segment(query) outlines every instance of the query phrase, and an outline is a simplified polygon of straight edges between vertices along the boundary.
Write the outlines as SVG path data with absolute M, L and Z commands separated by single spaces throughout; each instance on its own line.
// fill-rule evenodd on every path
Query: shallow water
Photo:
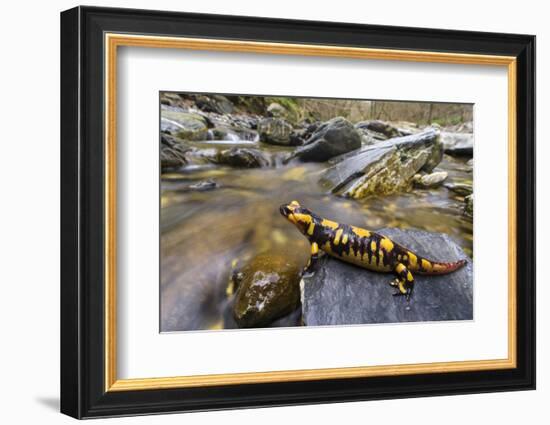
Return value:
M 227 299 L 226 288 L 234 264 L 244 262 L 253 255 L 265 252 L 279 252 L 296 257 L 305 265 L 309 254 L 308 241 L 279 214 L 279 205 L 295 200 L 324 217 L 374 230 L 386 227 L 412 228 L 445 233 L 453 237 L 466 253 L 472 256 L 472 221 L 463 214 L 463 198 L 443 187 L 428 190 L 416 189 L 406 193 L 360 200 L 344 199 L 328 193 L 318 184 L 318 177 L 327 164 L 292 163 L 285 166 L 256 169 L 239 169 L 211 165 L 189 166 L 175 173 L 163 174 L 161 185 L 161 328 L 165 331 L 193 329 L 216 329 L 222 326 Z M 449 172 L 448 182 L 472 181 L 472 174 L 465 160 L 446 156 L 437 169 Z M 277 154 L 288 149 L 255 142 L 257 148 Z M 206 147 L 227 146 L 230 141 L 204 142 Z M 206 181 L 205 190 L 192 190 L 190 186 Z

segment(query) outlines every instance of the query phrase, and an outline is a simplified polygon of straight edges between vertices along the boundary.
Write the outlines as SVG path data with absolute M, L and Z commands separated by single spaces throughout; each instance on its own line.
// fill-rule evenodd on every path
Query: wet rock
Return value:
M 391 296 L 395 289 L 388 284 L 394 278 L 393 274 L 372 272 L 327 256 L 321 258 L 312 276 L 303 278 L 301 283 L 302 317 L 305 325 L 312 326 L 428 321 L 455 320 L 473 320 L 473 262 L 448 235 L 417 230 L 402 230 L 393 228 L 380 230 L 380 233 L 432 260 L 451 261 L 466 259 L 467 265 L 452 274 L 437 276 L 427 276 L 415 275 L 415 285 L 413 295 L 408 303 L 404 297 Z
M 188 162 L 186 155 L 190 149 L 178 139 L 166 134 L 161 134 L 160 158 L 162 170 L 175 169 L 187 164 Z
M 283 119 L 279 118 L 264 118 L 257 124 L 257 130 L 260 136 L 260 141 L 271 144 L 287 146 L 292 146 L 293 141 L 290 137 L 293 131 L 293 127 Z
M 473 134 L 469 133 L 459 133 L 441 132 L 441 138 L 442 142 L 444 151 L 447 154 L 455 156 L 473 156 Z
M 212 190 L 218 187 L 217 183 L 212 179 L 208 179 L 208 180 L 201 181 L 190 185 L 188 187 L 188 191 L 207 191 Z
M 421 171 L 429 172 L 438 164 L 442 157 L 438 131 L 431 128 L 420 133 L 408 136 L 391 139 L 370 146 L 366 146 L 357 151 L 335 159 L 332 166 L 323 173 L 320 180 L 321 184 L 333 192 L 344 196 L 358 199 L 375 194 L 388 194 L 410 189 L 414 175 Z
M 218 159 L 219 153 L 216 148 L 208 148 L 202 149 L 195 147 L 191 147 L 186 153 L 185 157 L 188 164 L 195 165 L 203 165 L 207 164 L 218 163 Z
M 198 141 L 207 140 L 208 136 L 208 129 L 207 120 L 201 115 L 192 113 L 174 110 L 162 110 L 161 117 L 161 131 L 166 132 L 183 140 L 188 141 Z
M 160 98 L 161 104 L 164 105 L 173 106 L 177 106 L 181 103 L 182 99 L 179 94 L 170 92 L 162 92 Z
M 212 112 L 220 114 L 229 114 L 233 112 L 234 106 L 232 102 L 228 100 L 225 96 L 219 95 L 198 95 L 195 99 L 196 106 L 200 109 L 206 112 Z
M 184 177 L 184 174 L 176 173 L 162 175 L 162 190 L 167 191 L 180 193 L 191 192 L 201 192 L 216 189 L 218 185 L 214 179 L 210 179 L 195 181 L 190 181 Z
M 303 122 L 299 125 L 302 128 L 294 129 L 290 136 L 291 140 L 291 145 L 298 146 L 306 144 L 306 142 L 313 134 L 317 129 L 321 123 L 318 122 L 314 123 L 309 123 Z
M 249 168 L 265 167 L 270 165 L 269 161 L 260 150 L 256 149 L 237 147 L 232 147 L 232 148 L 220 151 L 215 160 L 216 163 L 227 165 L 234 167 Z
M 432 188 L 440 186 L 448 177 L 448 173 L 444 171 L 435 172 L 430 174 L 424 175 L 415 175 L 414 182 L 415 186 L 422 188 Z
M 292 312 L 271 322 L 261 326 L 265 328 L 289 327 L 302 326 L 301 317 L 302 311 L 300 306 Z M 229 302 L 223 313 L 223 329 L 238 329 L 239 326 L 235 319 L 233 314 L 234 304 L 234 296 Z
M 377 120 L 370 120 L 366 121 L 363 121 L 356 123 L 355 128 L 362 130 L 367 130 L 371 134 L 376 135 L 380 135 L 377 137 L 382 137 L 386 139 L 397 137 L 402 135 L 396 127 L 389 123 L 383 121 Z
M 238 128 L 251 130 L 252 129 L 256 129 L 259 121 L 259 117 L 255 116 L 247 115 L 231 115 L 230 118 L 233 127 Z
M 277 103 L 273 102 L 268 106 L 267 111 L 268 115 L 275 118 L 286 118 L 288 114 L 287 110 L 281 105 Z
M 292 158 L 298 158 L 305 162 L 322 162 L 334 157 L 361 148 L 361 135 L 350 122 L 341 117 L 336 117 L 320 125 L 305 143 L 307 144 L 297 149 L 292 156 Z
M 474 203 L 473 194 L 466 196 L 464 200 L 465 204 L 464 211 L 467 216 L 472 217 L 473 217 L 473 213 Z
M 363 133 L 361 136 L 361 139 L 362 145 L 371 145 L 376 143 L 380 140 L 378 140 L 370 135 L 368 134 Z
M 235 296 L 235 301 L 233 309 L 233 316 L 239 327 L 261 327 L 289 314 L 295 310 L 299 304 L 300 295 L 299 284 L 301 271 L 298 263 L 295 259 L 276 253 L 260 254 L 254 258 L 238 272 L 238 289 Z
M 444 186 L 449 190 L 461 196 L 467 196 L 473 193 L 473 187 L 471 184 L 463 183 L 446 183 Z
M 360 122 L 355 125 L 356 129 L 360 132 L 362 140 L 362 145 L 369 145 L 377 143 L 381 141 L 387 140 L 389 138 L 385 134 L 381 133 L 371 130 L 366 127 L 360 127 L 365 122 Z
M 426 161 L 420 170 L 427 173 L 430 173 L 439 165 L 443 158 L 444 152 L 443 145 L 438 134 L 431 147 L 431 150 Z M 415 135 L 409 136 L 414 139 Z

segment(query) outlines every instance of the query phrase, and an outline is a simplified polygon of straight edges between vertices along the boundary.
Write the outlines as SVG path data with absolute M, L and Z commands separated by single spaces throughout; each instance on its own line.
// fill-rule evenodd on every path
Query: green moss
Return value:
M 304 112 L 301 107 L 296 98 L 284 97 L 275 97 L 268 99 L 272 102 L 278 103 L 286 109 L 288 113 L 288 120 L 294 123 L 297 123 L 304 118 Z
M 444 117 L 437 117 L 432 119 L 430 124 L 437 124 L 443 127 L 451 125 L 456 125 L 461 124 L 464 122 L 462 116 L 460 115 L 453 115 L 455 116 L 448 117 L 442 118 Z

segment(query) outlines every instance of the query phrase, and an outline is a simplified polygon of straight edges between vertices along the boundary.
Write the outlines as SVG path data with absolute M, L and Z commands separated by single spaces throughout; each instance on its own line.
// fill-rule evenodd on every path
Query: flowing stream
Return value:
M 161 182 L 161 324 L 162 330 L 179 329 L 217 329 L 223 327 L 223 316 L 226 312 L 227 298 L 226 289 L 233 267 L 258 253 L 275 252 L 296 257 L 305 264 L 310 253 L 306 239 L 279 214 L 279 205 L 295 200 L 324 217 L 374 230 L 386 227 L 413 228 L 446 233 L 455 239 L 468 255 L 472 256 L 472 220 L 464 215 L 463 198 L 442 186 L 434 189 L 413 189 L 409 192 L 359 200 L 344 199 L 328 193 L 318 184 L 319 174 L 328 166 L 323 163 L 297 163 L 272 167 L 247 169 L 233 168 L 210 164 L 188 166 L 176 172 L 163 174 Z M 232 146 L 252 146 L 274 156 L 289 149 L 265 144 L 250 136 L 248 141 L 232 135 L 223 141 L 196 142 L 202 149 Z M 446 156 L 436 169 L 449 172 L 447 182 L 472 182 L 471 167 L 466 164 L 467 160 Z

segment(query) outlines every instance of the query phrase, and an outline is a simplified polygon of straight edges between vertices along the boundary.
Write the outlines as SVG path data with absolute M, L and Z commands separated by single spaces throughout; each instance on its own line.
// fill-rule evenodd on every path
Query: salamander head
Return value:
M 292 201 L 292 202 L 288 204 L 284 204 L 280 206 L 280 213 L 292 223 L 299 229 L 301 233 L 305 234 L 309 226 L 312 222 L 314 218 L 314 214 L 308 209 L 303 207 L 296 201 Z

